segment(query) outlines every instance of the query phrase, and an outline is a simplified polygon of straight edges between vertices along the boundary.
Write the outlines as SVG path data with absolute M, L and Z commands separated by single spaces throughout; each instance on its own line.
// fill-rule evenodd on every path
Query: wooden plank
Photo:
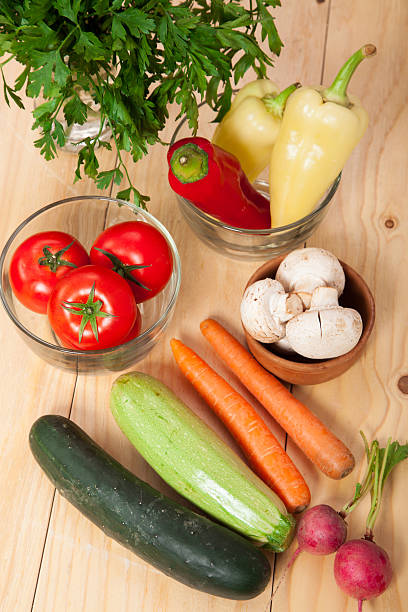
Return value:
M 195 592 L 167 578 L 106 538 L 57 495 L 44 555 L 34 607 L 35 612 L 94 610 L 110 612 L 118 608 L 143 612 L 177 612 L 181 609 L 194 609 L 198 612 L 249 612 L 264 611 L 270 597 L 270 589 L 253 601 L 245 603 L 230 602 Z M 202 319 L 213 316 L 224 322 L 230 330 L 242 339 L 238 313 L 241 293 L 246 281 L 257 265 L 221 258 L 197 239 L 182 220 L 174 196 L 167 185 L 167 165 L 163 148 L 157 145 L 149 152 L 149 156 L 132 167 L 132 176 L 138 189 L 152 197 L 148 209 L 162 221 L 175 238 L 182 261 L 182 285 L 174 317 L 164 339 L 136 368 L 153 375 L 167 383 L 233 447 L 237 448 L 227 432 L 178 372 L 171 357 L 168 340 L 174 335 L 186 342 L 219 371 L 230 377 L 200 336 L 199 324 Z M 328 6 L 315 3 L 298 3 L 294 0 L 287 0 L 282 8 L 276 12 L 279 31 L 287 44 L 270 76 L 283 86 L 301 76 L 314 81 L 320 80 Z M 176 499 L 177 495 L 169 489 L 139 456 L 119 431 L 109 412 L 108 397 L 113 376 L 79 378 L 71 417 L 119 460 L 138 475 Z M 175 112 L 173 108 L 172 117 L 162 138 L 166 141 L 172 136 Z M 283 434 L 262 409 L 258 407 L 276 434 L 284 441 Z M 213 126 L 200 125 L 200 134 L 210 136 Z M 240 385 L 234 381 L 234 385 L 248 397 Z
M 351 495 L 354 482 L 362 473 L 364 466 L 362 443 L 358 433 L 361 428 L 369 438 L 376 436 L 384 446 L 388 435 L 405 442 L 408 429 L 407 396 L 398 389 L 398 381 L 408 370 L 407 292 L 406 283 L 401 281 L 408 273 L 407 241 L 408 215 L 404 196 L 407 192 L 408 136 L 408 68 L 405 60 L 408 50 L 408 4 L 402 1 L 385 4 L 377 0 L 368 3 L 349 0 L 332 0 L 324 77 L 324 82 L 329 83 L 342 61 L 363 43 L 376 43 L 378 55 L 360 66 L 349 89 L 362 99 L 371 119 L 369 130 L 345 167 L 341 185 L 332 208 L 320 228 L 308 244 L 327 248 L 360 272 L 373 290 L 376 302 L 377 318 L 373 336 L 362 359 L 338 379 L 315 387 L 298 388 L 295 393 L 351 447 L 357 459 L 356 470 L 341 483 L 330 482 L 303 462 L 311 486 L 314 503 L 325 502 L 339 509 Z M 353 612 L 358 604 L 338 591 L 333 576 L 333 557 L 315 558 L 305 554 L 298 559 L 274 601 L 273 612 L 323 612 L 329 605 L 332 612 Z M 400 612 L 406 609 L 408 562 L 404 553 L 408 546 L 408 535 L 398 527 L 398 509 L 405 507 L 408 464 L 399 465 L 386 487 L 384 502 L 375 530 L 376 540 L 390 555 L 396 573 L 391 586 L 379 599 L 364 603 L 365 611 Z M 365 499 L 362 506 L 350 519 L 350 537 L 361 537 L 369 505 Z M 294 547 L 287 555 L 279 556 L 277 576 L 285 564 Z
M 28 435 L 31 425 L 41 414 L 55 412 L 67 415 L 70 409 L 76 378 L 75 374 L 61 372 L 42 362 L 30 351 L 16 332 L 5 311 L 1 308 L 0 321 L 0 338 L 3 349 L 0 358 L 2 376 L 0 450 L 1 463 L 0 478 L 0 609 L 5 612 L 30 609 L 32 602 L 43 550 L 53 497 L 53 489 L 32 458 L 28 445 Z M 0 181 L 2 201 L 2 213 L 0 219 L 0 235 L 4 244 L 9 235 L 24 218 L 44 205 L 65 197 L 93 192 L 94 188 L 89 181 L 72 185 L 75 157 L 64 153 L 56 161 L 46 162 L 32 143 L 35 136 L 31 129 L 32 118 L 30 112 L 32 101 L 28 100 L 26 111 L 8 107 L 2 98 L 0 105 L 0 129 L 2 136 L 0 151 Z M 12 82 L 22 68 L 11 62 L 5 69 L 8 80 Z

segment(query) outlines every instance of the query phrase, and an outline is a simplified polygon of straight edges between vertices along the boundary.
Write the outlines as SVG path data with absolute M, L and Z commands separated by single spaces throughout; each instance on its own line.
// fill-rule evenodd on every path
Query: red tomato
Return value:
M 47 304 L 52 291 L 59 279 L 74 268 L 89 264 L 89 256 L 81 244 L 72 235 L 59 231 L 39 232 L 25 240 L 16 250 L 12 258 L 9 272 L 11 287 L 18 300 L 31 310 L 43 314 L 47 313 Z
M 142 319 L 140 311 L 138 307 L 136 305 L 136 319 L 134 324 L 128 335 L 126 337 L 122 342 L 124 343 L 134 339 L 140 335 Z
M 171 250 L 165 238 L 156 228 L 146 222 L 138 221 L 130 221 L 114 225 L 108 228 L 100 234 L 94 243 L 90 252 L 91 263 L 110 267 L 129 281 L 137 303 L 145 301 L 153 297 L 163 289 L 171 276 L 173 264 Z M 97 249 L 102 249 L 108 256 Z
M 58 281 L 51 295 L 48 305 L 48 315 L 51 326 L 63 345 L 69 348 L 75 348 L 85 350 L 103 349 L 121 344 L 129 334 L 135 323 L 137 312 L 137 307 L 131 290 L 127 282 L 113 271 L 101 266 L 87 265 L 69 272 Z

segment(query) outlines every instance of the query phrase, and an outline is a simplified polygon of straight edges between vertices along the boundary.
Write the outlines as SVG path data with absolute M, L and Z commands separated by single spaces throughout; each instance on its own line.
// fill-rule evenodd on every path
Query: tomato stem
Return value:
M 151 289 L 143 284 L 134 277 L 131 273 L 132 271 L 149 267 L 152 265 L 150 264 L 136 264 L 132 265 L 124 264 L 119 257 L 110 252 L 98 247 L 92 247 L 96 250 L 99 251 L 109 258 L 113 266 L 113 270 L 121 276 L 127 280 L 133 282 L 147 291 L 151 291 Z
M 78 267 L 74 263 L 64 259 L 62 257 L 67 250 L 74 244 L 74 240 L 70 244 L 55 253 L 52 253 L 49 246 L 47 245 L 43 247 L 43 252 L 44 256 L 38 259 L 38 264 L 41 266 L 48 266 L 52 273 L 56 273 L 57 269 L 61 266 L 66 266 L 74 268 Z
M 79 343 L 81 343 L 84 331 L 87 324 L 89 322 L 94 335 L 97 341 L 99 341 L 98 333 L 98 329 L 96 317 L 114 317 L 116 315 L 102 311 L 103 301 L 99 300 L 94 301 L 95 289 L 95 283 L 94 281 L 86 302 L 71 302 L 65 301 L 61 306 L 70 313 L 82 316 L 78 337 L 79 337 Z

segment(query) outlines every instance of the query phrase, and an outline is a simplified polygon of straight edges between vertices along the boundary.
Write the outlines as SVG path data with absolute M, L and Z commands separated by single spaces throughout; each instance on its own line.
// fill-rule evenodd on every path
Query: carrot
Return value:
M 276 420 L 311 461 L 325 474 L 334 479 L 341 479 L 351 472 L 355 464 L 354 458 L 350 451 L 307 407 L 293 396 L 286 387 L 260 365 L 240 343 L 215 320 L 207 319 L 201 323 L 200 328 L 203 334 L 221 358 L 247 388 Z
M 242 449 L 254 471 L 269 485 L 282 500 L 289 512 L 301 512 L 310 502 L 310 491 L 302 476 L 270 430 L 249 402 L 236 391 L 215 371 L 191 349 L 178 340 L 173 338 L 170 343 L 176 361 L 182 372 L 226 426 Z

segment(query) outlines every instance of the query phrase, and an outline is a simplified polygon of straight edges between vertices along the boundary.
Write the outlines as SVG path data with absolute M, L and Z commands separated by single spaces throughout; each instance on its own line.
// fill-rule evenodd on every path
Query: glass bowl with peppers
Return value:
M 125 201 L 103 196 L 82 196 L 69 198 L 52 203 L 35 212 L 18 226 L 7 241 L 0 256 L 0 297 L 6 312 L 22 339 L 35 354 L 50 364 L 69 371 L 102 374 L 125 369 L 142 360 L 157 343 L 171 320 L 179 291 L 181 276 L 180 259 L 173 238 L 162 224 L 151 214 Z
M 169 168 L 168 181 L 175 194 L 183 217 L 194 233 L 209 247 L 226 256 L 240 260 L 263 260 L 275 257 L 293 250 L 303 244 L 315 230 L 326 214 L 338 187 L 341 175 L 336 178 L 322 198 L 317 203 L 313 211 L 296 221 L 280 227 L 271 227 L 268 174 L 263 172 L 251 183 L 235 156 L 214 143 L 214 127 L 212 111 L 204 102 L 200 106 L 199 136 L 192 137 L 186 117 L 180 121 L 173 134 L 167 156 Z

